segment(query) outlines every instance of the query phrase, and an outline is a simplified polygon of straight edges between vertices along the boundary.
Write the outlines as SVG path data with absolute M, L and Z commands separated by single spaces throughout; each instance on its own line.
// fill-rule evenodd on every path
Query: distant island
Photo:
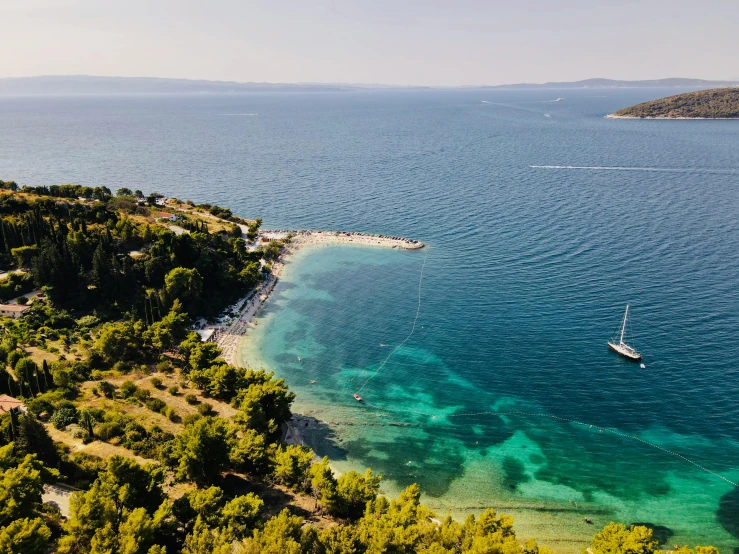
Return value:
M 593 78 L 578 81 L 560 82 L 507 84 L 481 88 L 502 89 L 603 89 L 626 88 L 711 88 L 733 86 L 739 85 L 739 81 L 721 81 L 684 78 L 670 78 L 650 80 L 617 80 L 601 78 Z
M 720 88 L 684 93 L 639 104 L 619 110 L 606 117 L 617 118 L 685 119 L 739 119 L 739 88 Z
M 482 85 L 447 87 L 406 86 L 381 84 L 333 83 L 280 83 L 216 81 L 189 79 L 76 75 L 48 75 L 43 76 L 0 78 L 0 95 L 39 95 L 118 94 L 228 94 L 264 92 L 314 93 L 319 92 L 351 92 L 371 90 L 392 90 L 397 89 L 410 90 L 449 89 L 516 90 L 564 89 L 671 88 L 691 88 L 702 89 L 733 86 L 739 86 L 739 81 L 718 81 L 684 78 L 628 81 L 598 78 L 566 82 L 526 83 L 495 85 Z

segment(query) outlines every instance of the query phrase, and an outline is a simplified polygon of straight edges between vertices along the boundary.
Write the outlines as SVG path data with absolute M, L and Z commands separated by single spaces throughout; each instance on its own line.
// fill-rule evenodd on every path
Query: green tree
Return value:
M 178 298 L 185 303 L 190 300 L 199 297 L 202 291 L 203 281 L 201 276 L 197 269 L 192 268 L 176 267 L 169 272 L 165 277 L 164 282 L 164 289 L 170 301 Z
M 246 429 L 241 432 L 241 435 L 231 449 L 230 454 L 231 464 L 240 471 L 255 476 L 264 476 L 269 472 L 270 466 L 270 460 L 265 437 L 253 429 Z
M 262 280 L 263 276 L 260 264 L 257 262 L 250 262 L 240 271 L 239 276 L 243 286 L 248 289 L 254 288 Z
M 140 321 L 133 322 L 129 321 L 121 321 L 117 322 L 111 322 L 104 325 L 95 344 L 95 349 L 99 352 L 109 361 L 120 361 L 137 359 L 140 355 L 141 350 L 143 346 L 143 334 L 145 330 L 145 325 Z
M 42 463 L 37 460 L 36 455 L 27 455 L 17 467 L 8 469 L 0 477 L 0 526 L 6 525 L 11 521 L 19 518 L 32 517 L 35 511 L 41 504 L 41 496 L 44 484 L 54 481 L 59 475 L 56 470 L 45 468 Z
M 34 245 L 32 246 L 23 246 L 11 249 L 11 254 L 15 260 L 16 264 L 19 269 L 27 268 L 31 266 L 32 262 L 39 254 L 39 248 Z
M 244 426 L 255 429 L 272 438 L 276 438 L 279 432 L 280 425 L 290 419 L 291 413 L 290 407 L 295 398 L 295 394 L 289 390 L 283 379 L 275 379 L 273 373 L 267 373 L 262 370 L 248 370 L 243 376 L 244 385 L 233 403 L 239 406 L 241 412 L 236 419 Z
M 66 534 L 59 541 L 58 550 L 59 554 L 73 554 L 91 551 L 93 538 L 95 538 L 95 548 L 99 550 L 107 545 L 114 547 L 117 534 L 114 529 L 114 522 L 117 523 L 120 513 L 114 499 L 105 494 L 99 480 L 86 492 L 74 492 L 70 499 L 70 515 L 64 526 Z
M 36 364 L 30 358 L 22 357 L 16 363 L 14 368 L 17 375 L 24 387 L 31 392 L 31 396 L 35 396 L 39 393 L 38 384 L 36 380 L 36 372 L 38 368 Z
M 29 454 L 35 454 L 42 463 L 48 467 L 54 467 L 58 465 L 60 461 L 59 455 L 56 446 L 44 426 L 28 414 L 22 414 L 18 416 L 15 440 L 15 452 L 18 457 L 22 458 Z
M 216 486 L 212 486 L 205 489 L 193 491 L 189 494 L 188 499 L 190 505 L 195 515 L 199 517 L 206 523 L 211 526 L 217 525 L 220 517 L 220 513 L 225 503 L 222 489 Z
M 310 474 L 310 469 L 314 454 L 310 448 L 300 445 L 285 445 L 280 447 L 275 451 L 274 458 L 274 463 L 273 476 L 275 481 L 295 490 L 303 491 L 308 489 Z
M 81 410 L 78 415 L 78 421 L 82 426 L 85 430 L 88 440 L 94 440 L 95 436 L 94 431 L 94 426 L 96 422 L 94 417 L 92 413 L 88 410 Z
M 18 362 L 20 360 L 24 358 L 24 354 L 17 350 L 13 349 L 8 353 L 7 359 L 7 363 L 11 368 L 15 368 L 15 366 Z
M 190 348 L 189 361 L 191 367 L 195 370 L 204 370 L 212 366 L 221 354 L 221 349 L 213 342 L 203 343 L 199 341 L 198 344 Z
M 178 478 L 192 480 L 199 484 L 207 484 L 213 482 L 229 466 L 229 453 L 232 440 L 231 431 L 226 421 L 217 417 L 204 417 L 187 426 L 182 433 L 178 435 L 173 446 L 172 455 L 173 459 L 177 461 L 176 472 Z
M 357 519 L 361 517 L 364 511 L 367 502 L 373 501 L 376 497 L 380 487 L 381 477 L 373 474 L 368 467 L 363 475 L 353 470 L 340 476 L 337 481 L 336 492 L 339 500 L 337 508 L 334 513 L 337 515 L 351 519 Z
M 213 529 L 207 526 L 202 520 L 198 518 L 190 534 L 187 535 L 181 554 L 232 554 L 233 550 L 232 546 L 226 534 L 225 530 Z
M 322 530 L 319 537 L 320 543 L 325 554 L 361 554 L 366 551 L 358 537 L 356 527 L 352 525 L 336 525 Z M 423 554 L 457 554 L 456 550 L 447 551 L 443 550 L 438 552 L 434 551 L 419 551 Z
M 632 526 L 629 528 L 612 522 L 595 535 L 592 540 L 591 549 L 594 554 L 652 554 L 658 543 L 652 536 L 652 530 L 644 526 Z
M 339 499 L 337 493 L 337 482 L 330 467 L 328 458 L 324 457 L 321 462 L 313 464 L 310 469 L 311 483 L 311 491 L 317 501 L 320 501 L 322 509 L 331 514 L 337 514 L 339 511 Z
M 243 373 L 243 369 L 224 363 L 220 363 L 212 366 L 204 370 L 195 370 L 190 373 L 190 379 L 201 389 L 206 391 L 212 397 L 228 401 L 232 399 L 244 385 Z M 198 348 L 191 356 L 197 356 L 204 351 Z
M 6 527 L 0 530 L 0 554 L 37 554 L 46 551 L 50 543 L 51 535 L 51 531 L 47 525 L 39 518 L 30 519 L 26 518 L 13 521 Z
M 149 328 L 146 333 L 153 346 L 161 351 L 171 348 L 175 344 L 179 343 L 185 338 L 188 319 L 187 314 L 182 312 L 182 306 L 179 299 L 175 299 L 171 309 L 165 317 L 160 320 L 153 323 Z
M 302 536 L 301 530 L 302 526 L 301 518 L 290 514 L 289 510 L 285 509 L 280 514 L 267 521 L 263 529 L 254 531 L 253 537 L 245 539 L 237 551 L 240 554 L 301 554 L 302 550 L 301 542 Z
M 225 529 L 227 537 L 231 540 L 240 540 L 247 537 L 256 526 L 261 512 L 264 506 L 264 502 L 257 496 L 251 493 L 241 496 L 237 496 L 225 505 L 221 513 L 221 527 Z
M 15 447 L 14 442 L 10 442 L 10 443 L 0 447 L 0 474 L 13 467 L 17 464 L 17 459 L 15 453 Z
M 119 512 L 124 508 L 131 510 L 137 508 L 144 508 L 152 512 L 158 508 L 165 498 L 162 486 L 164 479 L 164 469 L 160 466 L 152 464 L 141 465 L 131 458 L 119 456 L 113 456 L 108 461 L 105 471 L 98 475 L 102 494 L 115 499 Z
M 155 540 L 172 532 L 173 519 L 171 505 L 164 500 L 150 516 L 151 509 L 163 496 L 161 485 L 163 470 L 155 466 L 141 466 L 131 459 L 117 456 L 110 459 L 106 468 L 88 491 L 74 493 L 70 500 L 70 516 L 64 526 L 67 534 L 59 540 L 59 554 L 73 554 L 79 552 L 111 552 L 133 554 L 145 553 Z

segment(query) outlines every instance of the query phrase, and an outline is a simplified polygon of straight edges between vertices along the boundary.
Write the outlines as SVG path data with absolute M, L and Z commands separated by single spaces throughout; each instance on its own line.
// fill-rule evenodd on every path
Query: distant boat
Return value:
M 563 101 L 564 101 L 564 98 L 560 97 L 555 100 L 556 102 Z
M 634 361 L 639 361 L 642 359 L 642 355 L 638 353 L 635 349 L 624 342 L 624 337 L 628 316 L 629 306 L 627 304 L 621 327 L 620 336 L 618 342 L 614 340 L 607 342 L 610 349 L 627 358 Z
M 358 402 L 363 402 L 363 399 L 359 395 L 355 393 L 353 396 Z

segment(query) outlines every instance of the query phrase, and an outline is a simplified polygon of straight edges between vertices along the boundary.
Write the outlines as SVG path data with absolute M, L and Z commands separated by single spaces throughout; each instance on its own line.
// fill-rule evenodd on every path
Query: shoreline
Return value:
M 691 117 L 681 116 L 677 117 L 665 116 L 629 116 L 623 115 L 609 114 L 603 117 L 613 119 L 632 119 L 655 120 L 704 120 L 708 121 L 719 120 L 739 120 L 739 116 L 735 118 L 731 117 L 716 118 L 706 117 Z
M 243 340 L 251 329 L 257 325 L 255 317 L 268 300 L 284 268 L 286 261 L 299 250 L 310 246 L 327 245 L 354 245 L 413 250 L 424 248 L 426 243 L 403 237 L 336 231 L 296 230 L 264 230 L 254 239 L 251 248 L 256 249 L 262 242 L 284 239 L 291 235 L 290 241 L 285 246 L 281 254 L 272 264 L 270 274 L 258 288 L 240 299 L 226 310 L 216 325 L 205 325 L 204 330 L 214 330 L 211 339 L 221 348 L 224 357 L 228 363 L 238 366 L 242 365 L 239 356 Z

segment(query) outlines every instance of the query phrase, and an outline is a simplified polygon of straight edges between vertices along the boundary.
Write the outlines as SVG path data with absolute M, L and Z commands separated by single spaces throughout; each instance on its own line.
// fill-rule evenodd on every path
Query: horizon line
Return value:
M 0 76 L 0 81 L 41 79 L 46 78 L 83 78 L 174 81 L 231 85 L 292 86 L 318 86 L 327 87 L 334 86 L 361 87 L 414 88 L 434 88 L 438 89 L 461 88 L 482 88 L 528 86 L 539 86 L 581 83 L 591 81 L 609 81 L 617 83 L 644 83 L 651 82 L 685 80 L 712 83 L 739 84 L 739 79 L 711 79 L 688 77 L 666 77 L 646 79 L 625 79 L 605 77 L 590 77 L 581 79 L 537 82 L 530 81 L 526 82 L 490 84 L 489 83 L 448 85 L 408 84 L 396 84 L 376 82 L 306 81 L 289 82 L 285 81 L 247 81 L 225 80 L 183 77 L 129 76 L 74 73 L 76 74 L 49 74 L 18 76 Z

